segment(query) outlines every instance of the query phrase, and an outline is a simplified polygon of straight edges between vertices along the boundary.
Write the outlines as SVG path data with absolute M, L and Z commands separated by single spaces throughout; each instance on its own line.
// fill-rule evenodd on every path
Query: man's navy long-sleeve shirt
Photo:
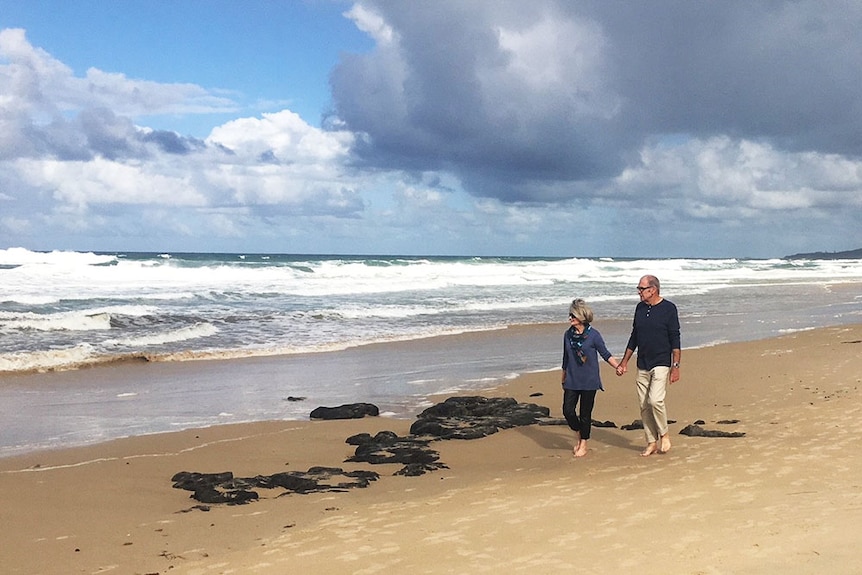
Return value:
M 651 306 L 643 302 L 639 302 L 635 310 L 632 331 L 627 346 L 632 351 L 637 350 L 637 365 L 639 369 L 649 370 L 658 366 L 670 367 L 672 359 L 672 349 L 681 349 L 680 325 L 676 305 L 663 298 L 658 304 Z

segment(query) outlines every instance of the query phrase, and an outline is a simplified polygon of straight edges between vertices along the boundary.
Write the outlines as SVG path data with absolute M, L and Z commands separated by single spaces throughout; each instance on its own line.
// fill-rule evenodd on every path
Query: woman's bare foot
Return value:
M 641 454 L 642 457 L 647 457 L 657 452 L 658 450 L 656 442 L 649 443 Z
M 667 433 L 661 437 L 661 445 L 659 453 L 666 453 L 670 451 L 671 447 L 671 442 Z
M 578 453 L 577 453 L 581 443 L 581 437 L 579 432 L 575 432 L 574 446 L 572 450 L 573 456 L 578 457 Z
M 574 451 L 574 457 L 582 457 L 586 455 L 588 451 L 587 444 L 587 440 L 580 440 Z

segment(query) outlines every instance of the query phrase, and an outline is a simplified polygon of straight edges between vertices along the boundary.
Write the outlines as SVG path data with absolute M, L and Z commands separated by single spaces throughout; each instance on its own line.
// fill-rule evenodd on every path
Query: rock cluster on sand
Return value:
M 351 462 L 365 462 L 371 464 L 380 464 L 395 463 L 404 464 L 403 468 L 395 473 L 397 475 L 416 476 L 442 468 L 448 468 L 445 464 L 439 462 L 439 453 L 429 447 L 430 439 L 422 439 L 414 437 L 401 437 L 391 431 L 382 431 L 373 436 L 366 433 L 359 434 L 349 437 L 346 442 L 351 445 L 356 445 L 355 454 L 346 461 Z
M 374 435 L 362 433 L 347 438 L 346 443 L 356 446 L 354 454 L 345 461 L 355 463 L 404 465 L 395 475 L 415 476 L 448 467 L 438 459 L 440 454 L 429 446 L 433 441 L 447 439 L 475 439 L 488 436 L 503 429 L 536 424 L 564 424 L 565 420 L 551 419 L 549 408 L 531 403 L 518 403 L 514 398 L 490 398 L 479 396 L 450 397 L 424 410 L 410 428 L 410 435 L 402 437 L 391 431 L 381 431 Z M 243 504 L 258 498 L 257 488 L 281 488 L 294 493 L 343 490 L 356 487 L 366 487 L 380 476 L 372 471 L 344 471 L 340 468 L 314 467 L 305 472 L 287 472 L 250 478 L 235 478 L 231 472 L 215 473 L 179 472 L 173 477 L 174 487 L 193 491 L 192 497 L 202 503 Z M 356 403 L 332 407 L 319 407 L 311 412 L 311 419 L 355 419 L 379 414 L 378 406 L 368 403 Z M 701 427 L 702 421 L 698 421 L 679 432 L 685 435 L 705 437 L 742 437 L 744 433 L 706 430 Z M 642 423 L 637 420 L 628 425 L 621 426 L 623 430 L 643 429 Z M 612 421 L 593 423 L 602 427 L 617 427 Z M 719 423 L 737 423 L 733 420 Z
M 418 476 L 447 466 L 439 461 L 439 454 L 429 447 L 430 441 L 446 439 L 476 439 L 495 433 L 501 429 L 534 424 L 549 416 L 549 409 L 540 405 L 519 403 L 512 398 L 489 398 L 478 396 L 452 397 L 441 403 L 428 408 L 421 413 L 410 429 L 410 437 L 400 437 L 390 431 L 382 431 L 372 437 L 368 434 L 360 434 L 347 439 L 347 443 L 357 446 L 353 457 L 349 458 L 349 462 L 366 462 L 371 464 L 400 463 L 405 465 L 396 475 Z
M 268 489 L 281 488 L 289 492 L 301 494 L 324 491 L 343 491 L 350 488 L 366 487 L 380 475 L 371 471 L 345 471 L 340 468 L 320 467 L 312 467 L 306 472 L 283 472 L 267 476 L 260 475 L 249 478 L 235 478 L 232 472 L 211 473 L 179 472 L 172 477 L 173 487 L 194 492 L 191 497 L 202 503 L 217 504 L 215 503 L 241 504 L 258 499 L 258 493 L 252 490 L 263 488 Z
M 514 398 L 489 398 L 478 396 L 452 397 L 423 411 L 409 430 L 412 435 L 425 435 L 445 439 L 475 439 L 495 433 L 501 429 L 534 424 L 550 416 L 550 410 L 546 407 L 530 403 L 518 403 Z
M 489 398 L 472 396 L 450 398 L 423 411 L 411 428 L 409 437 L 400 437 L 392 431 L 382 431 L 373 436 L 369 434 L 358 434 L 347 439 L 347 444 L 356 445 L 355 454 L 346 462 L 365 462 L 371 464 L 399 463 L 404 465 L 396 475 L 415 476 L 446 467 L 439 459 L 439 454 L 428 446 L 432 441 L 442 439 L 474 439 L 495 433 L 501 429 L 533 424 L 549 416 L 549 409 L 535 404 L 522 404 L 511 398 Z M 191 497 L 202 503 L 242 504 L 258 499 L 258 493 L 252 489 L 279 487 L 294 493 L 340 490 L 356 487 L 365 487 L 380 475 L 370 471 L 358 471 L 346 472 L 339 468 L 315 467 L 306 472 L 287 472 L 250 478 L 235 478 L 231 472 L 214 473 L 180 472 L 173 476 L 174 487 L 194 492 Z M 367 403 L 357 403 L 333 407 L 318 407 L 310 413 L 312 419 L 352 419 L 380 414 L 377 406 Z M 335 483 L 328 480 L 341 475 L 343 480 Z

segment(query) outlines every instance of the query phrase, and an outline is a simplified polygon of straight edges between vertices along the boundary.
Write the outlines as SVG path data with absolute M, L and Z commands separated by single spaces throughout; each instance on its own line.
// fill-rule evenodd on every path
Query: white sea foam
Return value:
M 110 328 L 110 314 L 105 312 L 88 313 L 84 312 L 66 312 L 44 315 L 29 313 L 18 314 L 0 312 L 0 331 L 9 331 L 14 330 L 25 331 L 29 330 L 42 331 L 53 331 L 57 330 L 72 331 L 106 330 Z
M 720 315 L 731 328 L 754 310 L 765 312 L 767 330 L 778 324 L 796 330 L 814 313 L 831 319 L 859 317 L 860 295 L 836 288 L 842 284 L 862 282 L 861 261 L 704 259 L 476 258 L 326 257 L 237 254 L 107 254 L 68 252 L 37 252 L 12 248 L 0 251 L 0 353 L 42 354 L 46 350 L 69 350 L 84 342 L 92 347 L 91 361 L 110 361 L 119 354 L 173 361 L 215 357 L 238 357 L 338 350 L 358 345 L 502 328 L 510 325 L 561 321 L 572 297 L 585 297 L 603 319 L 628 319 L 637 297 L 633 289 L 641 275 L 652 273 L 662 278 L 662 293 L 683 304 L 681 311 L 691 321 L 714 321 Z M 793 315 L 794 322 L 775 305 L 799 309 L 799 302 L 823 301 L 826 308 Z M 724 339 L 727 334 L 715 333 L 706 339 Z M 79 360 L 70 356 L 70 366 Z
M 63 251 L 41 252 L 32 251 L 22 248 L 14 247 L 0 250 L 0 264 L 21 266 L 36 265 L 45 265 L 69 268 L 84 265 L 103 265 L 117 262 L 116 256 L 106 255 L 97 255 L 91 252 L 79 252 Z
M 102 342 L 106 346 L 120 346 L 124 347 L 151 346 L 161 345 L 167 343 L 175 343 L 200 338 L 207 337 L 218 333 L 218 329 L 211 324 L 203 323 L 166 332 L 144 336 L 131 338 L 109 339 Z
M 90 344 L 83 343 L 76 346 L 64 349 L 6 353 L 0 353 L 0 372 L 48 371 L 54 369 L 76 367 L 86 365 L 94 361 L 93 348 Z

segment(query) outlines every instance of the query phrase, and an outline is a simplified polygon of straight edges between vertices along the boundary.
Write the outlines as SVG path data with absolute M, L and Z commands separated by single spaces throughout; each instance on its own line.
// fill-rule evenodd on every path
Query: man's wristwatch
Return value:
M 671 365 L 672 368 L 678 368 L 680 367 L 680 363 L 678 362 L 673 362 Z

